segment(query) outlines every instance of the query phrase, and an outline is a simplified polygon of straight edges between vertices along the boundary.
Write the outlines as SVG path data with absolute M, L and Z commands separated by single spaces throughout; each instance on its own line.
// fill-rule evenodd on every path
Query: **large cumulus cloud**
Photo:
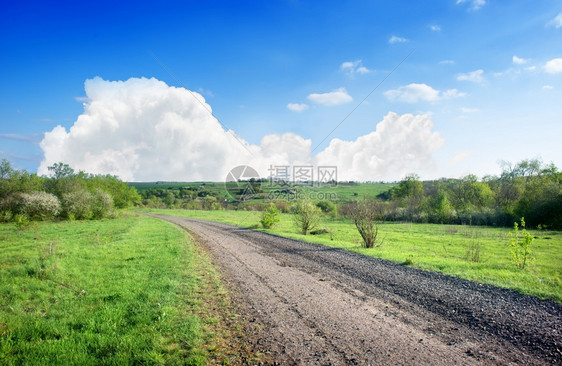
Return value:
M 61 160 L 76 169 L 99 174 L 114 174 L 127 181 L 143 181 L 166 180 L 173 181 L 222 180 L 230 169 L 241 164 L 251 165 L 266 177 L 269 165 L 337 165 L 339 179 L 367 180 L 396 179 L 408 172 L 429 167 L 432 163 L 432 154 L 444 143 L 438 133 L 433 131 L 433 123 L 428 115 L 400 115 L 390 112 L 376 126 L 376 130 L 353 141 L 332 140 L 327 148 L 315 157 L 311 156 L 311 141 L 293 133 L 265 135 L 258 145 L 248 143 L 232 131 L 226 131 L 210 113 L 211 108 L 200 94 L 168 85 L 156 79 L 132 78 L 126 81 L 110 81 L 94 78 L 85 82 L 86 99 L 83 112 L 68 131 L 61 125 L 46 133 L 40 145 L 45 155 L 37 173 L 48 174 L 47 167 Z

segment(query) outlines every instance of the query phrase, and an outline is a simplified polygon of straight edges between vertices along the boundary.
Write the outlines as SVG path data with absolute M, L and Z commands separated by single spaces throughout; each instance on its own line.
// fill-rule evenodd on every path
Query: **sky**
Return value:
M 562 4 L 559 0 L 521 1 L 470 0 L 412 1 L 219 1 L 64 2 L 3 1 L 0 6 L 0 154 L 17 168 L 48 175 L 47 167 L 60 161 L 90 173 L 113 174 L 127 181 L 220 181 L 237 165 L 252 165 L 264 178 L 280 166 L 336 166 L 339 180 L 394 181 L 414 172 L 424 179 L 500 174 L 499 162 L 538 158 L 562 168 Z

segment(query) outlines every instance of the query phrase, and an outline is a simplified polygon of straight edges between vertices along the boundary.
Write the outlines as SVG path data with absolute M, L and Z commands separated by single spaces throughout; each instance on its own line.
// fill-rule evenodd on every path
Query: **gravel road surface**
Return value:
M 199 235 L 222 270 L 224 279 L 238 292 L 240 311 L 247 322 L 254 324 L 248 338 L 256 350 L 266 354 L 265 363 L 291 365 L 475 365 L 483 364 L 562 365 L 562 305 L 551 301 L 543 301 L 511 291 L 367 257 L 337 249 L 284 238 L 220 223 L 161 215 L 150 215 L 172 222 Z

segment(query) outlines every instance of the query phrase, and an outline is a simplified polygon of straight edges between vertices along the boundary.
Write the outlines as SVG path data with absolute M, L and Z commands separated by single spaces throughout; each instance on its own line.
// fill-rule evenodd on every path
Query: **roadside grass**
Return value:
M 378 242 L 380 246 L 371 249 L 361 248 L 361 237 L 350 220 L 324 218 L 322 225 L 329 232 L 319 235 L 302 235 L 297 232 L 290 214 L 281 214 L 279 223 L 272 229 L 266 230 L 259 227 L 260 212 L 246 211 L 210 211 L 154 209 L 143 209 L 142 211 L 216 221 L 247 227 L 282 236 L 343 249 L 427 270 L 434 271 L 467 279 L 511 289 L 541 298 L 562 302 L 562 232 L 550 231 L 528 230 L 535 238 L 532 247 L 532 253 L 535 258 L 534 262 L 525 270 L 518 269 L 512 262 L 508 242 L 509 228 L 500 228 L 475 226 L 400 223 L 388 222 L 380 224 Z
M 13 224 L 0 224 L 0 365 L 42 364 L 89 365 L 121 365 L 132 364 L 155 365 L 202 365 L 231 357 L 226 350 L 230 330 L 221 322 L 220 312 L 227 314 L 230 310 L 228 297 L 207 255 L 194 245 L 188 234 L 170 223 L 147 217 L 128 214 L 118 219 L 98 221 L 52 222 L 37 222 L 24 229 L 19 229 Z

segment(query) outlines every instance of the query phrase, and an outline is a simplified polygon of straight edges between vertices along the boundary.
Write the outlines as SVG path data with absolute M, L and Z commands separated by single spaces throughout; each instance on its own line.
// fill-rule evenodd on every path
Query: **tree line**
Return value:
M 114 209 L 125 208 L 139 202 L 140 197 L 136 189 L 114 176 L 89 174 L 82 171 L 75 172 L 69 165 L 62 163 L 55 164 L 48 168 L 51 176 L 42 176 L 22 170 L 17 170 L 13 168 L 8 160 L 4 159 L 0 163 L 0 221 L 6 222 L 13 221 L 21 223 L 30 220 L 69 219 L 67 220 L 100 219 L 110 216 Z
M 498 176 L 485 176 L 480 180 L 474 175 L 468 175 L 460 179 L 444 179 L 421 182 L 416 174 L 406 176 L 398 185 L 377 197 L 385 204 L 380 210 L 384 219 L 388 220 L 455 224 L 465 224 L 499 226 L 512 226 L 514 221 L 524 217 L 529 226 L 543 228 L 562 229 L 562 174 L 554 164 L 543 164 L 538 158 L 514 163 L 502 162 L 502 173 Z M 344 214 L 346 209 L 342 207 Z

